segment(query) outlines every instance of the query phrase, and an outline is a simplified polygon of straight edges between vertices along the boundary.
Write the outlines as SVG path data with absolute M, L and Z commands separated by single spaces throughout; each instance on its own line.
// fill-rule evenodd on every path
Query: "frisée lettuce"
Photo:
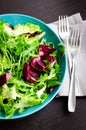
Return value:
M 31 23 L 21 24 L 17 24 L 17 25 L 13 27 L 10 23 L 6 23 L 2 20 L 0 20 L 0 111 L 3 111 L 6 118 L 9 118 L 13 116 L 15 112 L 19 112 L 19 113 L 23 112 L 26 108 L 34 106 L 43 103 L 48 96 L 49 94 L 50 89 L 54 86 L 56 86 L 60 85 L 60 66 L 61 60 L 64 54 L 64 47 L 60 43 L 61 49 L 57 50 L 58 49 L 54 48 L 54 44 L 50 42 L 46 43 L 46 39 L 43 39 L 43 36 L 47 33 L 42 31 L 39 25 L 36 25 Z M 59 59 L 57 59 L 58 51 L 59 51 L 61 55 Z

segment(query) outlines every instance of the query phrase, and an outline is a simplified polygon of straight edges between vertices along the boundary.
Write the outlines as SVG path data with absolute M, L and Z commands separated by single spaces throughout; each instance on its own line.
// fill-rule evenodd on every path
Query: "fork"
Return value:
M 71 32 L 71 35 L 70 35 L 68 47 L 70 51 L 72 64 L 71 71 L 71 78 L 69 91 L 68 104 L 68 109 L 70 112 L 74 112 L 75 111 L 76 103 L 75 87 L 75 79 L 76 75 L 75 77 L 76 63 L 76 59 L 79 53 L 80 49 L 80 31 L 78 30 L 73 29 Z
M 67 53 L 68 59 L 68 61 L 69 65 L 68 63 L 69 67 L 68 65 L 69 69 L 69 73 L 70 75 L 71 67 L 71 60 L 70 53 L 68 48 L 68 44 L 70 35 L 69 26 L 68 17 L 66 16 L 59 16 L 59 20 L 58 24 L 59 24 L 58 28 L 58 32 L 61 39 L 62 39 L 66 46 Z

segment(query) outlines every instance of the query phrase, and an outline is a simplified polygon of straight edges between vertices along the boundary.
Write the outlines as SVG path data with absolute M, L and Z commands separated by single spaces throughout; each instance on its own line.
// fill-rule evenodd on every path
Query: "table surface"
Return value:
M 56 98 L 51 101 L 46 107 L 32 115 L 25 117 L 21 119 L 13 120 L 0 120 L 0 130 L 42 130 L 86 130 L 86 97 L 78 97 L 77 100 L 76 109 L 75 113 L 69 113 L 67 109 L 68 98 L 66 97 L 61 97 L 57 98 L 56 100 Z M 11 13 L 19 13 L 23 14 L 30 15 L 39 19 L 47 23 L 53 22 L 57 20 L 59 15 L 65 15 L 67 14 L 69 16 L 75 13 L 80 12 L 83 19 L 86 19 L 86 0 L 13 0 L 0 0 L 0 14 Z

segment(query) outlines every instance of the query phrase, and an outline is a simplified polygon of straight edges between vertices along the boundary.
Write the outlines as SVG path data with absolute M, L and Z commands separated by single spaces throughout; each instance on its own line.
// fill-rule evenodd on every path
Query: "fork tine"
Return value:
M 76 46 L 79 46 L 80 44 L 80 30 L 77 30 L 76 42 Z
M 73 40 L 72 45 L 75 46 L 76 46 L 77 43 L 76 42 L 77 34 L 77 30 L 74 30 L 73 28 Z
M 59 15 L 59 27 L 58 25 L 59 29 L 58 27 L 60 33 L 61 31 L 61 17 Z
M 63 18 L 64 24 L 63 23 L 64 29 L 65 33 L 67 30 L 67 16 L 64 16 L 64 20 Z
M 66 18 L 67 30 L 69 33 L 69 24 L 67 15 L 66 14 Z
M 62 33 L 64 29 L 64 23 L 63 16 L 61 16 L 61 25 L 62 23 L 61 28 Z
M 64 14 L 63 19 L 63 31 L 66 32 L 66 26 L 67 28 L 66 23 L 66 18 Z
M 74 32 L 75 34 L 74 30 L 71 30 L 71 32 L 69 40 L 69 44 L 72 46 L 74 42 Z
M 59 30 L 62 31 L 62 16 L 59 16 Z
M 59 16 L 59 32 L 63 32 L 64 28 L 64 17 L 63 16 Z

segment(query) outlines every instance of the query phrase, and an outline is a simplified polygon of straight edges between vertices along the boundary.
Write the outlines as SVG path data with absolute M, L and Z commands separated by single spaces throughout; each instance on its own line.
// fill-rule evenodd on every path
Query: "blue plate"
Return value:
M 24 24 L 28 22 L 31 23 L 36 24 L 40 26 L 42 30 L 46 32 L 46 33 L 45 37 L 48 43 L 48 41 L 52 42 L 51 41 L 55 43 L 55 47 L 58 48 L 58 43 L 62 42 L 61 41 L 58 35 L 55 34 L 45 23 L 38 19 L 30 16 L 19 14 L 2 14 L 1 16 L 0 14 L 0 19 L 4 19 L 5 22 L 9 22 L 11 25 L 16 26 L 14 25 L 21 23 L 19 24 Z M 32 114 L 38 111 L 47 105 L 57 94 L 60 90 L 62 86 L 63 81 L 65 76 L 66 70 L 66 55 L 64 55 L 61 65 L 61 73 L 62 71 L 61 78 L 61 85 L 55 88 L 54 90 L 42 104 L 29 108 L 28 108 L 23 112 L 21 114 L 15 113 L 13 117 L 9 118 L 11 119 L 15 119 L 20 118 L 31 115 Z M 8 119 L 6 118 L 5 118 L 4 114 L 1 110 L 0 113 L 0 119 Z

